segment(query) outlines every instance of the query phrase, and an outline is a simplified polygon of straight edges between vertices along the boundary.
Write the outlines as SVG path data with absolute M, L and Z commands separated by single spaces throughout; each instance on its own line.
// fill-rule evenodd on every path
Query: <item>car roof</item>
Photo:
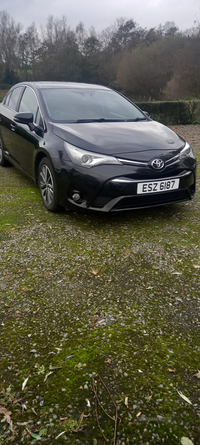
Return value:
M 103 86 L 95 84 L 91 84 L 75 82 L 68 82 L 50 81 L 37 81 L 33 82 L 22 82 L 17 84 L 20 85 L 26 85 L 38 88 L 38 89 L 45 88 L 51 88 L 49 87 L 56 88 L 76 88 L 93 89 L 97 89 L 110 90 L 110 88 Z

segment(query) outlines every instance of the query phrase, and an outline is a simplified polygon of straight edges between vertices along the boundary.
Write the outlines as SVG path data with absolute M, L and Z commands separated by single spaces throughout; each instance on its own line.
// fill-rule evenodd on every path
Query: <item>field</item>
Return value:
M 62 211 L 57 214 L 48 213 L 42 204 L 39 192 L 34 184 L 12 167 L 0 168 L 0 193 L 1 197 L 0 228 L 1 275 L 0 280 L 0 352 L 0 443 L 17 445 L 37 443 L 54 444 L 132 445 L 171 444 L 199 445 L 200 441 L 200 356 L 199 352 L 200 324 L 199 314 L 200 294 L 200 174 L 198 168 L 196 196 L 191 202 L 111 215 L 79 214 Z M 200 163 L 200 125 L 173 127 L 176 131 L 190 142 Z

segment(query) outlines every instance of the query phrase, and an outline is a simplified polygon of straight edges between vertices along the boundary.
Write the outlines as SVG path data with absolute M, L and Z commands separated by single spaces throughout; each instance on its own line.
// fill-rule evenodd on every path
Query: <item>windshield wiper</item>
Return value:
M 127 119 L 126 122 L 134 122 L 144 121 L 148 120 L 144 117 L 140 118 L 138 117 L 134 119 Z
M 115 119 L 99 118 L 94 119 L 90 118 L 92 119 L 79 119 L 76 121 L 74 122 L 79 123 L 85 123 L 102 122 L 124 122 L 127 120 L 123 119 L 119 119 L 113 118 Z
M 76 121 L 73 122 L 78 123 L 91 123 L 95 122 L 99 123 L 104 122 L 135 122 L 144 121 L 148 120 L 144 117 L 140 118 L 141 117 L 138 117 L 134 119 L 120 119 L 112 118 L 114 119 L 105 118 L 101 117 L 103 118 L 98 118 L 92 119 L 94 118 L 88 119 L 79 119 Z

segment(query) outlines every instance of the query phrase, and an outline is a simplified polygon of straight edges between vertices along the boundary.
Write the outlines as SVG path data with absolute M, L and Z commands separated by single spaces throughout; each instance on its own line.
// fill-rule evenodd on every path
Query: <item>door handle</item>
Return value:
M 15 125 L 14 124 L 10 124 L 10 127 L 12 131 L 15 131 Z

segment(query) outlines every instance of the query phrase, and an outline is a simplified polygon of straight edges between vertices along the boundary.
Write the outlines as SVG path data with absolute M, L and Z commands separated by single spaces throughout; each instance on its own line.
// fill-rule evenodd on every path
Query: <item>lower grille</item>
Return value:
M 101 196 L 97 197 L 94 201 L 93 200 L 92 207 L 98 208 L 102 208 L 103 207 L 109 202 L 113 199 L 113 197 L 107 196 Z
M 179 191 L 169 192 L 170 193 L 165 192 L 164 194 L 158 194 L 141 196 L 127 197 L 122 198 L 112 209 L 112 211 L 119 210 L 135 208 L 141 208 L 159 205 L 181 201 L 183 201 L 191 199 L 191 196 L 188 190 L 177 190 Z

